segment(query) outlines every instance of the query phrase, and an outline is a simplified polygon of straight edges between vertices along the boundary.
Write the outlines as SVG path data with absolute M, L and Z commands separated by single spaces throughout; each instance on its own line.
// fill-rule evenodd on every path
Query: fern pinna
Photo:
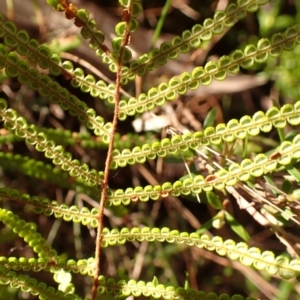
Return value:
M 25 30 L 18 28 L 14 20 L 9 20 L 9 7 L 0 13 L 0 78 L 1 82 L 0 115 L 2 127 L 0 136 L 1 198 L 0 218 L 3 224 L 1 244 L 8 254 L 1 250 L 0 265 L 1 296 L 7 299 L 22 299 L 36 296 L 40 299 L 97 299 L 117 297 L 141 297 L 171 299 L 259 299 L 263 297 L 278 299 L 279 290 L 269 283 L 276 283 L 289 290 L 289 300 L 297 297 L 300 262 L 298 258 L 298 237 L 285 227 L 299 228 L 299 182 L 300 136 L 297 131 L 300 120 L 300 101 L 286 101 L 280 106 L 274 101 L 267 109 L 223 122 L 217 122 L 214 109 L 208 114 L 202 130 L 181 132 L 177 129 L 171 137 L 155 132 L 134 133 L 129 128 L 132 119 L 140 120 L 149 113 L 154 123 L 165 110 L 189 92 L 250 70 L 254 72 L 264 68 L 270 79 L 276 73 L 267 68 L 282 68 L 280 58 L 289 53 L 298 53 L 300 36 L 297 18 L 279 32 L 251 39 L 237 49 L 180 74 L 163 78 L 157 85 L 142 89 L 141 93 L 133 95 L 133 83 L 179 59 L 180 55 L 204 48 L 216 37 L 225 33 L 249 16 L 254 15 L 260 20 L 268 7 L 279 13 L 276 5 L 267 0 L 240 0 L 230 3 L 223 9 L 216 9 L 211 17 L 152 49 L 135 57 L 130 44 L 131 38 L 138 29 L 143 11 L 141 0 L 118 0 L 122 8 L 121 21 L 115 25 L 115 37 L 108 44 L 100 26 L 87 10 L 65 0 L 46 0 L 49 6 L 79 29 L 81 36 L 116 79 L 100 78 L 90 70 L 65 58 L 65 53 L 56 53 L 50 43 L 42 44 Z M 250 236 L 256 225 L 248 227 L 238 216 L 247 212 L 251 214 L 250 222 L 261 225 L 268 237 L 272 233 L 282 244 L 273 251 Z M 158 167 L 164 164 L 174 171 L 182 160 L 191 168 L 188 175 L 165 177 Z M 226 266 L 227 274 L 201 273 L 208 265 L 208 256 Z M 226 276 L 235 279 L 239 271 L 250 279 L 237 280 L 241 288 L 225 286 Z M 202 223 L 197 219 L 203 217 L 201 210 L 208 210 L 212 217 Z M 188 267 L 184 276 L 179 268 L 185 261 Z M 54 284 L 45 274 L 53 273 Z M 185 258 L 179 262 L 174 261 L 175 256 Z M 201 204 L 194 201 L 201 193 Z M 224 285 L 218 290 L 218 281 Z M 69 121 L 62 126 L 64 118 Z M 289 254 L 282 253 L 286 247 Z

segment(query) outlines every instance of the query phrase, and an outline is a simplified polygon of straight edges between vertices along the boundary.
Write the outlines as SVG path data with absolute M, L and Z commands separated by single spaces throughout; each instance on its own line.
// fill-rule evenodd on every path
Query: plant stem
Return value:
M 130 33 L 129 34 L 128 23 L 127 26 L 126 31 L 123 37 L 122 46 L 120 50 L 117 69 L 116 78 L 115 102 L 114 113 L 111 135 L 108 150 L 105 166 L 104 177 L 102 185 L 102 190 L 100 200 L 99 212 L 98 217 L 98 224 L 96 241 L 95 260 L 95 268 L 93 281 L 92 294 L 92 300 L 96 300 L 97 296 L 98 280 L 100 273 L 101 262 L 100 258 L 101 254 L 101 247 L 103 236 L 103 227 L 104 212 L 105 204 L 107 199 L 108 181 L 109 177 L 110 165 L 112 160 L 112 156 L 114 144 L 114 140 L 118 122 L 119 112 L 120 93 L 121 87 L 121 75 L 122 63 L 123 49 L 127 44 L 128 46 Z
M 160 33 L 161 35 L 162 28 L 168 13 L 171 6 L 172 2 L 171 0 L 167 0 L 161 13 L 161 15 L 157 24 L 152 40 L 152 47 L 154 47 L 156 42 L 159 37 Z

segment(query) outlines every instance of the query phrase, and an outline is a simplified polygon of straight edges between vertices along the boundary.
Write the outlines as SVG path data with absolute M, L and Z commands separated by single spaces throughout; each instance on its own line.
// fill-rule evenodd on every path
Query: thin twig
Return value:
M 121 77 L 122 61 L 123 51 L 124 47 L 128 45 L 130 35 L 127 24 L 126 32 L 123 37 L 122 46 L 119 54 L 117 70 L 116 75 L 116 80 L 115 103 L 114 114 L 112 126 L 111 136 L 109 144 L 107 156 L 105 166 L 104 177 L 102 185 L 102 189 L 99 208 L 98 221 L 97 235 L 96 240 L 95 263 L 95 268 L 93 281 L 92 294 L 92 300 L 96 300 L 97 296 L 97 290 L 99 285 L 98 280 L 100 274 L 101 262 L 100 258 L 101 254 L 101 246 L 103 237 L 104 213 L 105 205 L 107 198 L 108 183 L 110 167 L 113 152 L 114 142 L 115 135 L 117 128 L 119 113 L 120 92 L 121 86 Z

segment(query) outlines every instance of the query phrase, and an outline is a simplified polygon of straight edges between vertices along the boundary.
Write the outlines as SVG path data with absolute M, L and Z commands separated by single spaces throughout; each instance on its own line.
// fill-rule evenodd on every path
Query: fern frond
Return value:
M 18 258 L 14 257 L 0 257 L 0 269 L 4 268 L 7 270 L 13 270 L 18 271 L 20 270 L 27 271 L 31 270 L 35 272 L 38 272 L 42 270 L 47 271 L 53 273 L 57 272 L 62 269 L 67 272 L 78 273 L 85 275 L 92 276 L 93 272 L 94 264 L 94 258 L 85 259 L 81 259 L 77 261 L 71 259 L 66 261 L 65 258 L 55 257 L 51 257 L 51 259 L 48 257 L 30 258 L 22 257 Z
M 105 124 L 103 118 L 96 115 L 95 109 L 88 108 L 86 104 L 73 95 L 66 89 L 61 87 L 57 82 L 52 80 L 48 75 L 40 74 L 38 70 L 29 67 L 29 65 L 25 60 L 20 60 L 17 54 L 13 52 L 9 52 L 3 45 L 0 45 L 0 68 L 4 68 L 7 75 L 11 77 L 16 77 L 20 83 L 29 85 L 34 90 L 38 91 L 43 97 L 49 97 L 52 102 L 60 105 L 62 109 L 69 110 L 71 115 L 76 116 L 80 122 L 84 122 L 90 130 L 94 130 L 95 135 L 102 136 L 103 140 L 108 143 L 110 138 L 111 124 L 110 122 Z
M 44 163 L 45 162 L 40 161 L 24 156 L 18 154 L 14 155 L 11 153 L 6 153 L 0 152 L 0 162 L 1 168 L 18 173 L 19 172 L 30 177 L 38 179 L 47 181 L 55 184 L 60 187 L 69 189 L 70 190 L 76 190 L 78 193 L 83 192 L 93 198 L 97 198 L 99 194 L 99 191 L 96 187 L 88 186 L 83 182 L 77 181 L 73 182 L 69 180 L 69 176 L 67 172 L 62 171 L 59 167 Z
M 7 104 L 4 99 L 0 99 L 0 115 L 1 119 L 4 123 L 6 128 L 15 132 L 17 136 L 25 139 L 28 144 L 34 145 L 37 151 L 44 152 L 46 157 L 51 159 L 55 165 L 60 166 L 64 171 L 68 171 L 71 176 L 80 180 L 90 186 L 102 185 L 101 183 L 103 172 L 99 172 L 94 169 L 89 169 L 88 165 L 82 164 L 77 160 L 72 159 L 71 153 L 65 152 L 62 146 L 55 145 L 54 141 L 49 140 L 45 134 L 38 131 L 34 125 L 28 125 L 26 121 L 23 117 L 18 117 L 17 112 L 11 109 L 7 109 Z
M 217 295 L 216 293 L 211 292 L 197 291 L 188 287 L 183 288 L 183 287 L 174 288 L 173 286 L 166 286 L 157 282 L 155 277 L 152 282 L 146 282 L 142 281 L 130 280 L 127 282 L 124 280 L 117 280 L 113 278 L 107 278 L 101 275 L 99 278 L 99 283 L 98 294 L 102 295 L 109 294 L 127 296 L 142 297 L 140 296 L 148 297 L 152 297 L 156 299 L 193 299 L 226 300 L 258 300 L 255 298 L 249 297 L 245 298 L 240 295 L 236 295 L 230 296 L 226 294 Z
M 37 40 L 29 38 L 29 34 L 24 30 L 18 30 L 14 23 L 9 21 L 5 22 L 2 14 L 0 12 L 0 36 L 4 36 L 4 45 L 10 48 L 16 49 L 15 51 L 20 55 L 28 58 L 28 60 L 39 65 L 43 69 L 49 70 L 50 74 L 57 77 L 60 74 L 65 74 L 65 77 L 71 79 L 71 85 L 76 88 L 80 88 L 83 92 L 88 93 L 88 92 L 94 97 L 98 97 L 102 99 L 107 99 L 109 103 L 114 103 L 114 97 L 115 85 L 113 84 L 108 85 L 102 80 L 97 80 L 91 75 L 85 75 L 83 70 L 79 68 L 74 69 L 73 64 L 69 61 L 62 62 L 61 57 L 56 53 L 52 54 L 48 46 L 46 45 L 40 45 Z M 27 83 L 26 77 L 19 74 L 22 83 Z M 24 61 L 23 64 L 27 64 Z M 23 66 L 27 68 L 29 67 Z
M 102 275 L 99 278 L 98 295 L 108 295 L 131 296 L 138 297 L 143 296 L 148 297 L 170 299 L 199 299 L 224 300 L 256 300 L 256 298 L 250 297 L 245 298 L 240 295 L 236 295 L 230 296 L 226 294 L 217 295 L 216 293 L 211 292 L 197 291 L 193 289 L 180 287 L 176 288 L 172 286 L 166 286 L 155 281 L 149 282 L 130 280 L 127 282 L 124 280 L 117 280 L 113 278 L 107 278 Z M 6 285 L 9 284 L 13 287 L 19 288 L 23 291 L 29 292 L 34 295 L 40 295 L 49 299 L 55 299 L 82 300 L 79 296 L 72 294 L 65 294 L 60 291 L 55 292 L 55 291 L 52 287 L 48 287 L 43 283 L 38 283 L 36 279 L 26 277 L 22 275 L 18 275 L 13 271 L 8 271 L 2 267 L 0 269 L 0 284 Z M 2 265 L 0 258 L 0 266 Z
M 256 269 L 261 270 L 265 269 L 269 274 L 274 275 L 278 274 L 285 279 L 290 279 L 300 275 L 300 259 L 291 260 L 285 256 L 281 256 L 275 257 L 274 253 L 270 251 L 261 252 L 259 248 L 253 247 L 249 248 L 247 244 L 242 242 L 237 244 L 232 240 L 223 241 L 223 239 L 218 236 L 211 238 L 207 235 L 200 235 L 194 231 L 194 233 L 180 232 L 177 230 L 171 230 L 168 228 L 154 228 L 152 229 L 148 227 L 140 228 L 135 227 L 131 229 L 125 228 L 120 230 L 116 229 L 111 230 L 106 227 L 103 231 L 104 237 L 101 246 L 106 247 L 119 244 L 123 244 L 127 241 L 131 242 L 136 241 L 143 242 L 141 241 L 155 242 L 153 241 L 163 242 L 185 244 L 189 246 L 195 246 L 201 248 L 205 248 L 210 251 L 216 251 L 219 255 L 223 256 L 227 255 L 230 259 L 235 260 L 239 259 L 241 263 L 247 266 L 253 265 Z
M 131 0 L 129 1 L 120 1 L 120 4 L 124 7 L 126 12 L 123 16 L 123 22 L 118 23 L 115 29 L 117 37 L 113 39 L 112 43 L 113 51 L 110 51 L 107 46 L 103 44 L 105 38 L 102 31 L 96 29 L 97 24 L 95 20 L 89 18 L 89 13 L 83 9 L 79 9 L 73 4 L 67 4 L 66 2 L 48 1 L 48 3 L 59 11 L 64 11 L 67 19 L 74 19 L 74 22 L 77 27 L 82 27 L 81 32 L 81 36 L 85 39 L 89 39 L 89 45 L 92 49 L 96 50 L 96 54 L 101 57 L 103 62 L 109 66 L 110 71 L 116 72 L 118 64 L 118 53 L 120 49 L 120 43 L 122 43 L 122 36 L 127 25 L 130 32 L 135 31 L 138 27 L 139 24 L 136 18 L 142 11 L 142 7 L 139 0 Z M 122 52 L 122 63 L 128 62 L 131 57 L 131 51 L 125 48 Z
M 53 215 L 57 218 L 61 218 L 67 221 L 72 221 L 75 223 L 81 223 L 85 226 L 90 226 L 96 228 L 98 224 L 98 220 L 97 217 L 98 213 L 98 209 L 94 208 L 90 210 L 86 207 L 78 208 L 78 206 L 74 205 L 70 207 L 66 204 L 60 204 L 56 201 L 38 197 L 39 196 L 31 196 L 27 194 L 20 193 L 18 190 L 14 189 L 4 188 L 0 188 L 0 199 L 5 200 L 9 200 L 18 202 L 24 205 L 33 205 L 33 212 L 39 214 L 43 214 L 47 216 Z
M 28 292 L 35 296 L 39 296 L 40 299 L 66 300 L 82 300 L 82 298 L 77 295 L 62 292 L 50 286 L 47 286 L 44 282 L 39 282 L 34 278 L 22 275 L 17 275 L 17 273 L 13 271 L 8 271 L 2 267 L 0 269 L 0 285 L 9 285 L 13 288 L 18 288 L 24 292 Z
M 41 161 L 38 161 L 28 157 L 19 155 L 19 154 L 14 155 L 11 153 L 6 153 L 0 152 L 0 163 L 2 168 L 6 170 L 12 170 L 10 171 L 20 172 L 26 175 L 30 176 L 34 178 L 46 180 L 53 183 L 57 184 L 62 187 L 72 189 L 72 184 L 68 180 L 68 174 L 64 172 L 60 169 L 58 167 L 54 167 Z
M 2 222 L 25 241 L 33 250 L 35 252 L 41 257 L 47 257 L 49 258 L 58 256 L 56 252 L 36 230 L 36 224 L 27 222 L 25 220 L 21 219 L 14 213 L 5 209 L 0 208 L 0 221 Z
M 65 146 L 69 146 L 80 145 L 84 148 L 89 149 L 107 149 L 107 144 L 102 141 L 101 137 L 97 137 L 93 136 L 90 132 L 83 132 L 85 133 L 77 132 L 72 132 L 69 130 L 58 128 L 52 128 L 42 127 L 36 126 L 38 132 L 45 133 L 48 138 L 58 144 Z M 0 144 L 11 143 L 23 140 L 11 131 L 5 129 L 1 129 Z M 115 145 L 116 148 L 129 147 L 132 143 L 131 139 L 128 138 L 127 142 L 121 139 L 120 134 L 116 134 Z M 135 136 L 135 144 L 141 145 L 145 142 L 144 139 L 146 138 L 136 135 Z
M 174 183 L 166 182 L 160 186 L 161 185 L 153 186 L 149 185 L 144 188 L 140 186 L 133 188 L 128 188 L 124 191 L 120 189 L 116 191 L 109 191 L 107 205 L 118 205 L 122 204 L 127 205 L 132 201 L 148 201 L 149 199 L 156 200 L 161 197 L 166 197 L 170 195 L 176 196 L 183 195 L 188 195 L 192 193 L 198 194 L 202 191 L 208 192 L 214 189 L 221 190 L 228 186 L 232 186 L 236 184 L 240 181 L 244 182 L 249 180 L 251 176 L 256 177 L 260 177 L 264 174 L 275 171 L 278 165 L 288 166 L 294 158 L 297 161 L 299 161 L 300 155 L 300 135 L 296 135 L 292 142 L 284 141 L 279 147 L 278 155 L 273 157 L 269 158 L 264 154 L 258 154 L 253 160 L 245 159 L 239 164 L 237 163 L 233 163 L 229 166 L 228 170 L 222 169 L 215 173 L 212 179 L 209 174 L 205 179 L 202 175 L 198 175 L 193 178 L 187 178 L 183 181 L 177 181 Z
M 58 11 L 60 12 L 64 12 L 67 19 L 73 19 L 75 26 L 81 28 L 81 33 L 82 37 L 86 39 L 90 39 L 90 44 L 89 42 L 90 47 L 97 49 L 101 49 L 104 51 L 108 51 L 107 47 L 103 43 L 105 38 L 103 32 L 96 28 L 96 22 L 94 19 L 90 19 L 89 12 L 84 9 L 79 9 L 72 3 L 69 4 L 67 1 L 51 0 L 47 0 L 47 3 Z
M 132 149 L 123 149 L 121 153 L 118 149 L 114 150 L 111 168 L 124 167 L 128 164 L 144 163 L 146 159 L 152 160 L 158 157 L 164 157 L 169 154 L 175 154 L 179 151 L 183 152 L 189 149 L 197 149 L 202 146 L 219 145 L 224 142 L 232 142 L 238 139 L 243 140 L 250 136 L 255 136 L 262 132 L 270 132 L 273 127 L 278 128 L 283 128 L 288 124 L 295 126 L 300 124 L 300 119 L 299 115 L 300 111 L 300 101 L 298 101 L 294 104 L 286 104 L 280 108 L 272 107 L 265 113 L 261 111 L 256 112 L 252 117 L 248 116 L 243 116 L 239 121 L 235 119 L 230 120 L 227 124 L 220 123 L 215 127 L 207 127 L 203 132 L 189 133 L 174 136 L 170 139 L 166 138 L 159 142 L 157 141 L 152 144 L 145 144 L 141 147 L 137 146 Z
M 202 27 L 199 23 L 193 27 L 191 31 L 187 30 L 182 33 L 182 37 L 177 36 L 173 38 L 171 42 L 163 42 L 158 50 L 158 48 L 152 49 L 149 53 L 141 55 L 138 60 L 135 60 L 131 62 L 129 67 L 122 67 L 123 83 L 127 83 L 127 80 L 134 80 L 136 75 L 141 76 L 145 75 L 149 71 L 155 70 L 158 66 L 166 64 L 169 59 L 176 59 L 180 53 L 188 53 L 191 49 L 200 48 L 202 41 L 207 41 L 212 39 L 214 35 L 223 33 L 224 29 L 232 27 L 236 22 L 246 17 L 248 12 L 252 13 L 258 10 L 259 7 L 270 1 L 267 0 L 247 0 L 243 1 L 237 1 L 237 3 L 230 3 L 225 10 L 218 10 L 215 14 L 212 19 L 206 19 Z
M 137 98 L 132 97 L 128 100 L 120 100 L 120 119 L 123 120 L 130 116 L 152 110 L 158 106 L 162 106 L 167 101 L 171 101 L 175 99 L 180 95 L 186 93 L 188 89 L 197 89 L 201 85 L 210 85 L 213 79 L 218 80 L 224 80 L 228 74 L 234 75 L 238 73 L 241 67 L 248 68 L 254 65 L 254 63 L 262 63 L 266 61 L 269 55 L 276 57 L 280 55 L 283 50 L 290 51 L 294 48 L 299 41 L 300 33 L 299 26 L 294 26 L 289 28 L 283 33 L 276 33 L 269 39 L 264 38 L 258 41 L 257 45 L 247 45 L 244 50 L 236 50 L 229 56 L 223 56 L 216 62 L 209 61 L 204 67 L 197 67 L 191 72 L 185 72 L 179 76 L 175 76 L 167 82 L 161 83 L 158 87 L 154 87 L 149 90 L 147 94 L 143 93 Z

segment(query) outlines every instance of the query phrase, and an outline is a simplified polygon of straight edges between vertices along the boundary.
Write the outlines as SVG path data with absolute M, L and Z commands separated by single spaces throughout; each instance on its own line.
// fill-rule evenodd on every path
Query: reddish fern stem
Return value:
M 95 260 L 95 268 L 93 281 L 92 294 L 92 300 L 96 300 L 97 296 L 98 280 L 100 274 L 101 260 L 100 262 L 101 251 L 101 247 L 103 236 L 103 225 L 104 211 L 105 205 L 107 198 L 108 182 L 109 174 L 110 169 L 109 169 L 112 159 L 113 148 L 115 135 L 117 128 L 119 113 L 120 92 L 121 86 L 121 76 L 122 62 L 123 50 L 126 45 L 128 45 L 130 38 L 130 34 L 127 25 L 126 31 L 123 37 L 122 45 L 119 56 L 116 77 L 115 105 L 112 130 L 108 150 L 105 166 L 104 177 L 101 194 L 98 218 L 98 224 L 96 241 Z

